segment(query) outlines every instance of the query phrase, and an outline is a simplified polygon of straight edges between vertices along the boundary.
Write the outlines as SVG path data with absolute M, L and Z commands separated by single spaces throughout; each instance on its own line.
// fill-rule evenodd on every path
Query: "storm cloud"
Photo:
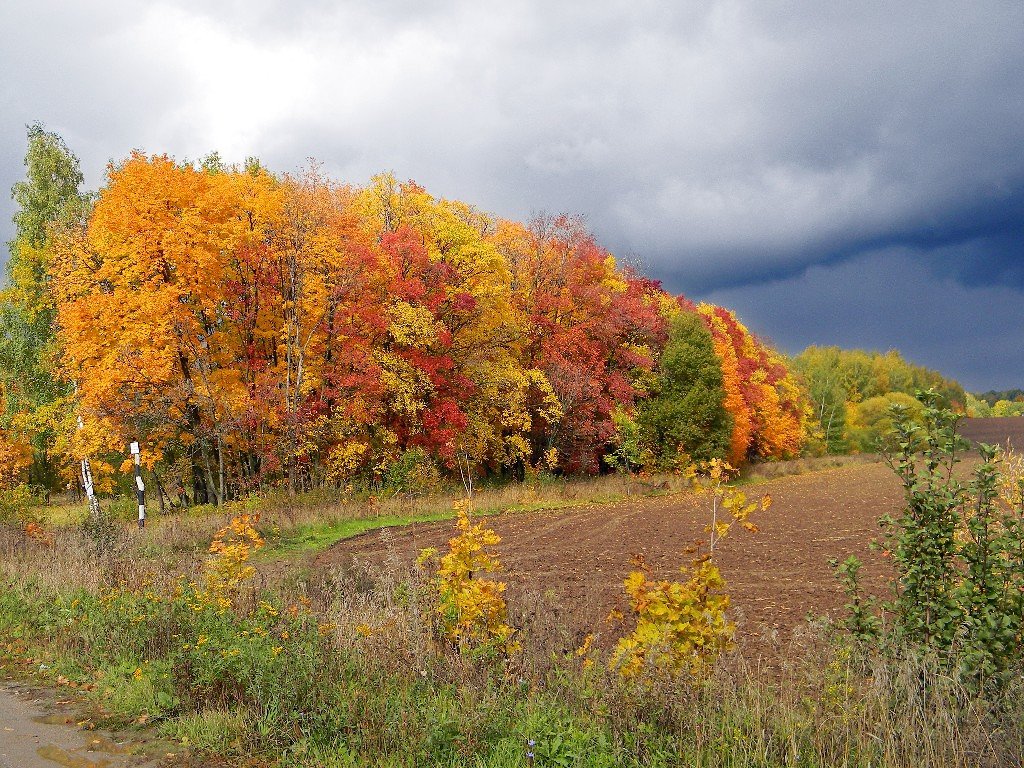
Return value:
M 874 2 L 838 4 L 811 2 L 513 2 L 381 3 L 293 2 L 59 2 L 5 2 L 0 14 L 5 40 L 0 55 L 0 186 L 7 188 L 22 175 L 25 123 L 41 119 L 81 157 L 90 188 L 101 185 L 104 165 L 136 148 L 194 159 L 216 148 L 229 161 L 256 155 L 275 170 L 293 170 L 315 156 L 332 176 L 359 184 L 383 169 L 417 180 L 437 195 L 464 199 L 503 217 L 524 218 L 539 210 L 583 213 L 601 242 L 674 290 L 726 302 L 757 329 L 792 350 L 812 341 L 899 349 L 978 388 L 1021 385 L 1024 375 L 1020 314 L 1024 275 L 1024 6 L 1020 2 Z M 958 322 L 935 325 L 951 298 L 998 307 L 998 334 L 983 313 L 953 313 Z M 865 313 L 898 284 L 918 308 Z M 0 235 L 10 237 L 8 202 Z

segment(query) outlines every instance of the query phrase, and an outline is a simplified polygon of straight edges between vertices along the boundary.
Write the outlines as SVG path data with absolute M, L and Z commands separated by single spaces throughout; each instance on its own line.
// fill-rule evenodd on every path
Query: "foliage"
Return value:
M 850 447 L 857 451 L 871 453 L 879 452 L 894 447 L 886 444 L 893 432 L 893 407 L 901 408 L 908 419 L 920 424 L 923 417 L 923 408 L 918 400 L 901 392 L 891 392 L 884 395 L 875 396 L 858 403 L 848 403 L 847 408 L 847 440 Z
M 686 671 L 698 675 L 723 651 L 729 648 L 736 626 L 724 616 L 730 600 L 724 592 L 725 583 L 717 567 L 708 559 L 696 561 L 691 568 L 682 567 L 686 581 L 651 580 L 643 569 L 630 572 L 623 584 L 638 623 L 632 633 L 618 641 L 611 663 L 624 677 L 636 677 L 647 669 L 661 670 L 673 675 Z
M 966 680 L 979 687 L 1004 685 L 1020 660 L 1024 617 L 1024 507 L 1021 503 L 1020 460 L 1015 456 L 1004 458 L 996 447 L 981 445 L 980 460 L 969 483 L 960 482 L 953 471 L 967 443 L 957 433 L 958 415 L 943 406 L 940 394 L 931 391 L 921 394 L 923 412 L 919 424 L 905 408 L 895 407 L 893 416 L 896 448 L 887 459 L 904 486 L 905 508 L 899 516 L 883 518 L 885 552 L 891 556 L 896 575 L 893 584 L 894 598 L 882 606 L 891 617 L 886 639 L 920 653 L 939 653 Z M 882 631 L 877 620 L 853 617 L 855 633 L 863 637 Z M 856 588 L 857 563 L 848 560 L 846 566 L 850 591 Z
M 461 649 L 473 651 L 512 653 L 518 649 L 518 642 L 513 639 L 515 631 L 508 623 L 507 608 L 503 595 L 506 583 L 482 577 L 480 573 L 491 573 L 499 569 L 500 563 L 497 556 L 488 550 L 500 543 L 500 537 L 481 522 L 474 523 L 471 518 L 471 504 L 467 499 L 456 503 L 458 535 L 449 540 L 449 550 L 437 560 L 437 570 L 433 582 L 438 598 L 436 610 L 440 616 L 442 632 Z M 418 562 L 424 564 L 436 558 L 437 552 L 425 549 Z
M 965 412 L 968 418 L 979 418 L 990 417 L 992 414 L 992 406 L 986 400 L 981 399 L 970 393 L 966 393 Z
M 803 379 L 811 399 L 822 453 L 842 453 L 851 448 L 867 451 L 878 450 L 872 441 L 883 434 L 886 427 L 864 429 L 864 422 L 872 419 L 858 418 L 857 408 L 876 398 L 899 399 L 898 393 L 910 398 L 919 390 L 935 389 L 947 405 L 959 410 L 969 407 L 970 399 L 959 384 L 930 369 L 910 363 L 894 350 L 884 353 L 842 349 L 834 346 L 822 347 L 810 346 L 792 360 L 792 369 Z M 884 412 L 887 406 L 872 407 L 874 421 L 875 415 Z
M 1024 390 L 1017 388 L 1003 391 L 996 391 L 992 390 L 976 395 L 977 399 L 986 403 L 991 406 L 1002 400 L 1013 402 L 1021 402 L 1024 398 Z
M 962 411 L 967 395 L 957 382 L 944 378 L 939 372 L 908 362 L 895 350 L 882 353 L 856 349 L 846 350 L 833 346 L 826 347 L 810 346 L 793 360 L 794 369 L 807 379 L 812 390 L 816 387 L 812 382 L 830 381 L 838 388 L 847 402 L 857 402 L 894 392 L 900 392 L 912 396 L 918 391 L 934 389 L 946 407 Z
M 614 469 L 630 472 L 638 470 L 646 466 L 654 464 L 654 454 L 643 439 L 642 429 L 637 420 L 624 410 L 617 408 L 612 412 L 612 421 L 615 431 L 610 441 L 612 447 L 609 453 L 604 457 L 604 461 Z
M 753 458 L 791 458 L 799 453 L 807 437 L 811 408 L 797 380 L 788 370 L 782 357 L 768 345 L 751 334 L 732 312 L 723 308 L 701 303 L 697 309 L 712 334 L 715 351 L 721 362 L 725 394 L 724 407 L 732 417 L 733 425 L 727 458 L 735 467 Z
M 9 437 L 7 432 L 0 427 L 0 492 L 4 492 L 18 486 L 27 477 L 25 472 L 31 461 L 31 452 L 29 446 Z M 0 407 L 0 415 L 2 415 L 2 407 Z
M 218 531 L 211 542 L 209 549 L 210 556 L 205 565 L 205 590 L 202 597 L 212 602 L 223 611 L 229 608 L 242 583 L 252 578 L 255 574 L 255 569 L 249 563 L 252 554 L 264 546 L 264 540 L 255 527 L 260 516 L 243 514 L 232 518 L 228 525 Z
M 735 476 L 738 470 L 721 459 L 713 459 L 702 464 L 689 466 L 685 473 L 697 493 L 711 498 L 712 506 L 712 520 L 705 530 L 710 536 L 707 543 L 709 556 L 713 556 L 717 543 L 727 535 L 733 526 L 737 524 L 751 532 L 757 532 L 757 526 L 748 519 L 756 511 L 767 511 L 772 503 L 771 496 L 763 495 L 759 501 L 749 501 L 747 495 L 730 483 Z M 723 517 L 719 520 L 719 513 L 723 513 Z
M 557 448 L 562 470 L 596 472 L 603 451 L 615 434 L 613 415 L 617 408 L 631 412 L 635 401 L 646 393 L 646 383 L 665 338 L 665 321 L 660 310 L 665 298 L 658 284 L 617 265 L 613 256 L 599 247 L 578 218 L 540 216 L 527 227 L 503 221 L 495 234 L 496 245 L 511 269 L 513 284 L 512 299 L 526 331 L 520 346 L 528 367 L 541 371 L 558 402 L 550 417 L 532 420 L 533 460 L 549 447 Z
M 19 208 L 14 215 L 15 237 L 9 244 L 11 256 L 7 263 L 8 286 L 0 294 L 0 400 L 0 485 L 4 483 L 3 473 L 5 445 L 16 444 L 19 451 L 29 451 L 24 460 L 28 482 L 47 491 L 60 487 L 59 472 L 67 469 L 67 459 L 53 455 L 64 399 L 72 388 L 56 374 L 61 351 L 55 340 L 55 305 L 49 282 L 53 238 L 86 215 L 89 199 L 78 191 L 83 180 L 78 161 L 60 138 L 37 123 L 28 127 L 28 147 L 25 158 L 26 178 L 12 186 L 12 196 Z
M 30 509 L 38 504 L 38 499 L 34 497 L 29 487 L 23 483 L 6 487 L 0 486 L 0 524 L 8 525 L 15 524 L 23 525 L 32 519 Z
M 843 624 L 856 640 L 866 643 L 878 638 L 883 623 L 877 614 L 877 597 L 864 594 L 860 579 L 860 571 L 863 564 L 855 555 L 851 555 L 840 564 L 836 558 L 831 559 L 830 564 L 850 601 L 844 607 L 847 613 Z
M 711 334 L 698 316 L 689 312 L 677 311 L 669 322 L 669 337 L 658 364 L 657 376 L 649 388 L 649 396 L 637 404 L 636 420 L 644 443 L 654 454 L 661 467 L 676 467 L 681 455 L 698 462 L 724 457 L 729 447 L 733 429 L 732 418 L 724 405 L 725 396 L 721 364 L 716 356 Z
M 1024 416 L 1024 401 L 1012 401 L 1005 399 L 1000 399 L 991 408 L 990 415 L 993 417 L 1005 417 Z
M 414 448 L 404 452 L 384 470 L 381 481 L 381 490 L 388 493 L 422 493 L 436 490 L 440 483 L 440 475 L 430 456 L 421 448 Z
M 696 492 L 711 497 L 713 518 L 705 530 L 709 535 L 706 553 L 700 555 L 689 568 L 683 565 L 681 572 L 687 577 L 685 581 L 651 580 L 641 560 L 641 569 L 630 573 L 624 583 L 637 624 L 632 633 L 618 641 L 610 665 L 626 678 L 636 677 L 649 670 L 657 670 L 674 676 L 686 671 L 699 676 L 724 651 L 731 647 L 735 625 L 725 617 L 729 602 L 725 582 L 713 560 L 717 546 L 736 523 L 754 533 L 758 527 L 748 519 L 756 510 L 767 511 L 772 501 L 767 495 L 758 502 L 749 502 L 745 494 L 729 484 L 734 469 L 718 458 L 699 466 L 693 465 L 686 470 Z M 698 553 L 704 543 L 698 542 Z
M 735 460 L 790 455 L 800 449 L 802 400 L 780 357 L 722 310 L 704 313 L 713 341 L 697 328 L 691 305 L 620 263 L 596 243 L 579 218 L 538 216 L 527 225 L 498 220 L 464 203 L 435 198 L 420 186 L 383 173 L 360 188 L 333 182 L 313 166 L 297 174 L 274 174 L 255 161 L 232 167 L 213 155 L 196 164 L 138 152 L 108 167 L 106 183 L 93 199 L 80 194 L 77 162 L 57 136 L 30 130 L 27 180 L 15 188 L 22 207 L 11 288 L 0 303 L 5 410 L 0 416 L 0 472 L 31 442 L 30 483 L 51 489 L 74 481 L 78 459 L 88 454 L 99 488 L 111 489 L 127 443 L 137 441 L 163 505 L 217 504 L 280 485 L 292 495 L 323 486 L 425 491 L 461 465 L 475 476 L 521 476 L 557 455 L 559 473 L 595 473 L 612 464 L 637 468 L 653 450 L 667 467 L 680 449 L 697 460 L 719 454 L 728 430 Z M 730 370 L 723 392 L 715 366 Z M 669 349 L 669 319 L 677 326 Z

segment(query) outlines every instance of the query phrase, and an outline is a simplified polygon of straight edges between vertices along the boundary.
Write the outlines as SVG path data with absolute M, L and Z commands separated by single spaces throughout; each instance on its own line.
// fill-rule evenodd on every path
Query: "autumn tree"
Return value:
M 237 337 L 226 322 L 223 287 L 231 278 L 224 255 L 238 247 L 239 229 L 233 219 L 229 188 L 210 175 L 162 156 L 150 158 L 137 154 L 108 170 L 108 184 L 99 197 L 86 229 L 62 244 L 61 259 L 51 268 L 65 354 L 65 375 L 76 382 L 84 418 L 107 451 L 122 450 L 128 435 L 143 436 L 150 462 L 165 457 L 184 462 L 197 501 L 223 499 L 224 440 L 232 420 L 245 404 L 236 367 Z
M 53 422 L 65 408 L 71 387 L 54 376 L 60 350 L 54 340 L 55 308 L 49 289 L 48 267 L 52 259 L 52 240 L 55 232 L 72 226 L 87 214 L 89 199 L 79 191 L 83 180 L 78 161 L 60 137 L 36 123 L 28 127 L 28 147 L 25 158 L 26 178 L 12 186 L 12 196 L 18 207 L 14 216 L 15 238 L 9 243 L 10 257 L 7 263 L 8 286 L 0 293 L 0 388 L 6 401 L 0 412 L 0 427 L 17 443 L 32 447 L 27 479 L 30 484 L 48 491 L 59 486 L 57 457 L 53 456 L 54 434 Z
M 0 427 L 0 492 L 10 489 L 24 481 L 27 469 L 31 462 L 31 449 L 29 445 L 21 441 L 8 429 Z M 5 407 L 4 398 L 0 398 L 0 420 L 4 417 Z M 4 393 L 0 389 L 0 394 Z
M 529 227 L 503 222 L 496 237 L 513 273 L 513 297 L 526 323 L 521 345 L 525 368 L 541 371 L 558 399 L 561 416 L 556 423 L 536 422 L 531 437 L 536 452 L 555 447 L 564 470 L 595 472 L 616 428 L 612 417 L 617 405 L 632 411 L 636 398 L 645 392 L 655 358 L 665 340 L 665 322 L 658 309 L 664 295 L 659 285 L 618 267 L 613 257 L 598 246 L 578 218 L 540 216 Z
M 380 456 L 376 465 L 383 466 L 408 449 L 423 450 L 450 468 L 461 459 L 479 470 L 503 470 L 530 454 L 528 435 L 538 419 L 554 420 L 558 406 L 543 375 L 525 365 L 519 349 L 523 320 L 512 298 L 512 276 L 507 262 L 493 242 L 494 221 L 466 204 L 435 199 L 413 182 L 400 184 L 388 174 L 375 179 L 356 201 L 365 228 L 373 233 L 391 282 L 382 303 L 387 309 L 388 324 L 374 348 L 374 359 L 380 371 L 380 409 L 367 441 Z M 531 412 L 527 401 L 536 394 L 541 405 Z
M 697 309 L 712 334 L 716 353 L 721 361 L 725 394 L 724 405 L 734 419 L 728 459 L 735 467 L 752 458 L 782 458 L 794 456 L 800 451 L 807 433 L 808 404 L 799 383 L 787 368 L 782 357 L 767 344 L 753 336 L 730 310 L 702 303 Z
M 273 349 L 269 349 L 268 386 L 262 388 L 273 404 L 274 420 L 283 436 L 278 459 L 286 474 L 289 490 L 294 493 L 300 474 L 306 480 L 320 453 L 329 451 L 332 441 L 329 425 L 334 410 L 372 386 L 377 370 L 372 358 L 372 344 L 387 323 L 381 305 L 387 288 L 381 254 L 374 249 L 372 236 L 360 229 L 353 206 L 354 192 L 323 177 L 315 167 L 297 177 L 285 176 L 280 185 L 282 193 L 280 213 L 267 232 L 267 248 L 261 255 L 269 261 L 263 288 Z

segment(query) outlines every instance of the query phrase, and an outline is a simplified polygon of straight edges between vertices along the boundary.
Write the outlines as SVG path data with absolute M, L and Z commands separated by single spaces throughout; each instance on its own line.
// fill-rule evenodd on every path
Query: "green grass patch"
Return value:
M 259 553 L 262 558 L 284 557 L 318 552 L 328 548 L 338 542 L 367 532 L 383 528 L 408 525 L 413 523 L 432 522 L 453 518 L 454 512 L 439 512 L 406 516 L 392 515 L 308 523 L 301 524 L 292 529 L 280 533 L 278 537 L 268 540 L 268 545 Z
M 407 515 L 387 515 L 306 523 L 267 537 L 267 545 L 259 554 L 258 558 L 271 559 L 318 553 L 327 549 L 340 541 L 373 531 L 391 527 L 402 527 L 418 523 L 429 523 L 454 519 L 456 514 L 452 509 L 446 508 L 439 511 Z M 590 500 L 554 500 L 479 508 L 474 511 L 477 516 L 490 516 L 506 513 L 525 513 L 543 511 L 554 511 L 622 500 L 624 495 Z
M 57 527 L 67 527 L 79 525 L 85 520 L 88 514 L 88 507 L 86 502 L 80 503 L 63 503 L 37 507 L 36 511 L 42 523 L 48 526 Z

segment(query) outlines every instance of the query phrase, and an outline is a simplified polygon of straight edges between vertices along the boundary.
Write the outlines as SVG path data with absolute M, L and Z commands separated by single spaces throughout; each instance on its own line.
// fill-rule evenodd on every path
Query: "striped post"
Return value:
M 141 472 L 141 456 L 139 443 L 133 441 L 130 445 L 130 450 L 134 458 L 135 470 L 135 483 L 137 492 L 138 510 L 138 525 L 141 529 L 145 527 L 146 514 L 145 505 L 145 487 Z
M 88 458 L 83 456 L 81 460 L 81 473 L 83 485 L 87 496 L 90 513 L 95 521 L 99 517 L 100 513 L 98 501 L 95 495 L 95 489 L 94 482 Z M 79 415 L 78 422 L 78 430 L 84 429 L 84 423 Z

